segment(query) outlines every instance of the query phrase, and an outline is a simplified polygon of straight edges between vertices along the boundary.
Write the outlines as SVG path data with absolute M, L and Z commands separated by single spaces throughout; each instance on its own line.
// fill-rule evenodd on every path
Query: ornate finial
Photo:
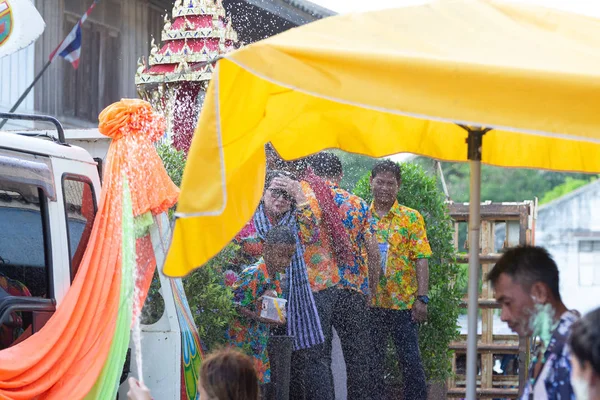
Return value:
M 169 31 L 171 28 L 172 24 L 170 20 L 169 19 L 168 14 L 165 14 L 164 17 L 164 31 Z
M 142 56 L 139 58 L 138 59 L 138 67 L 137 71 L 139 75 L 140 74 L 144 73 L 144 71 L 146 71 L 147 64 L 146 66 L 146 57 Z
M 154 37 L 152 37 L 151 44 L 151 49 L 150 54 L 152 55 L 156 55 L 158 52 L 158 46 L 156 45 Z
M 144 56 L 143 56 L 139 58 L 138 59 L 136 75 L 140 75 L 145 72 L 147 65 L 146 66 L 146 61 Z

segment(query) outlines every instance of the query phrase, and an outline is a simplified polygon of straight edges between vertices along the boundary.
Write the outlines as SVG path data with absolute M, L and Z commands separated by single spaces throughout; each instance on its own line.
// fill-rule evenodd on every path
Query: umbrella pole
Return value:
M 468 156 L 470 168 L 470 191 L 469 214 L 469 259 L 468 298 L 468 324 L 467 347 L 466 396 L 467 400 L 477 400 L 477 377 L 478 373 L 477 358 L 477 332 L 479 287 L 479 269 L 480 265 L 479 258 L 480 236 L 480 206 L 481 184 L 481 157 L 482 137 L 488 130 L 480 129 L 466 128 L 468 132 Z

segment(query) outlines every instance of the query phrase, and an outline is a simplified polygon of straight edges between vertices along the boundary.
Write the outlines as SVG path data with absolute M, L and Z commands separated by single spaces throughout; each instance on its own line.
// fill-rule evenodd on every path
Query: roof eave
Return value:
M 335 15 L 335 12 L 332 11 L 303 0 L 282 0 L 278 1 L 260 0 L 243 0 L 249 4 L 258 7 L 270 13 L 278 16 L 297 26 L 303 25 L 331 15 Z

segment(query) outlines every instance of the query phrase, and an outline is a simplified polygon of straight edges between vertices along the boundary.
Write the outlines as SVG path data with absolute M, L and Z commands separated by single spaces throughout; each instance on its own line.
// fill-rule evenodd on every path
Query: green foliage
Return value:
M 453 228 L 445 202 L 444 195 L 438 188 L 435 176 L 429 175 L 421 165 L 405 163 L 401 165 L 403 181 L 398 198 L 399 203 L 419 211 L 424 217 L 427 229 L 427 234 L 434 256 L 429 260 L 430 282 L 430 302 L 428 308 L 428 322 L 420 327 L 420 348 L 426 373 L 430 381 L 444 381 L 451 373 L 451 352 L 448 344 L 458 336 L 457 323 L 461 294 L 458 287 L 452 283 L 457 280 L 460 270 L 454 259 L 453 236 Z M 356 185 L 354 193 L 368 201 L 372 199 L 369 181 L 370 173 L 366 173 Z
M 161 158 L 169 176 L 174 183 L 179 187 L 181 186 L 182 177 L 186 161 L 186 156 L 184 152 L 176 150 L 171 144 L 162 142 L 157 145 L 156 148 L 160 158 Z
M 377 160 L 376 158 L 346 152 L 339 150 L 332 150 L 340 159 L 343 169 L 343 178 L 339 186 L 346 190 L 351 191 L 366 171 L 370 171 Z
M 152 282 L 147 295 L 146 300 L 142 308 L 140 315 L 140 322 L 145 325 L 150 325 L 156 323 L 161 318 L 164 313 L 165 305 L 164 300 L 160 291 L 160 281 L 158 273 L 158 269 L 156 269 L 154 273 Z
M 569 181 L 582 181 L 588 183 L 596 177 L 585 174 L 566 173 L 528 169 L 501 168 L 493 166 L 482 165 L 482 175 L 481 197 L 482 201 L 490 200 L 494 202 L 510 202 L 532 200 L 537 197 L 543 199 L 546 193 Z M 456 202 L 469 202 L 469 163 L 442 163 L 445 178 L 452 200 Z M 418 161 L 426 165 L 434 165 L 431 160 L 422 158 Z
M 580 179 L 575 179 L 568 176 L 563 183 L 555 187 L 551 190 L 545 193 L 540 202 L 540 204 L 548 203 L 573 191 L 591 182 L 590 180 Z M 595 181 L 595 178 L 591 179 Z
M 223 284 L 223 273 L 231 263 L 240 247 L 234 244 L 229 244 L 217 255 L 202 267 L 195 270 L 183 280 L 187 298 L 195 320 L 200 336 L 210 351 L 225 343 L 225 330 L 230 325 L 230 321 L 237 315 L 233 302 L 233 294 L 230 288 Z

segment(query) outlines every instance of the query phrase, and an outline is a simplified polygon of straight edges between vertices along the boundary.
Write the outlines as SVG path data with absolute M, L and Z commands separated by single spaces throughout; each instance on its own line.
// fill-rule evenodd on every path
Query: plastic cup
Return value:
M 262 304 L 261 317 L 267 319 L 280 322 L 284 321 L 286 317 L 286 306 L 287 300 L 279 298 L 268 296 L 262 296 Z

